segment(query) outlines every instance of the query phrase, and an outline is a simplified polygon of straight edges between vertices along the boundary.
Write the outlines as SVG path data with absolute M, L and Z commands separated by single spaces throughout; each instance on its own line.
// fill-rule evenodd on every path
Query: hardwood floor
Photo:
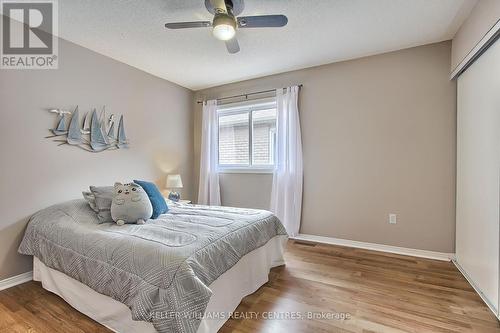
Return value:
M 245 298 L 235 312 L 235 318 L 227 321 L 220 332 L 424 332 L 500 332 L 499 322 L 452 263 L 396 255 L 344 247 L 289 241 L 286 253 L 286 266 L 275 268 L 270 272 L 270 280 L 255 293 Z M 0 292 L 0 332 L 111 332 L 105 328 L 72 308 L 59 297 L 42 289 L 38 282 L 30 282 Z M 314 315 L 313 319 L 294 320 L 288 319 L 264 319 L 270 317 L 303 316 Z

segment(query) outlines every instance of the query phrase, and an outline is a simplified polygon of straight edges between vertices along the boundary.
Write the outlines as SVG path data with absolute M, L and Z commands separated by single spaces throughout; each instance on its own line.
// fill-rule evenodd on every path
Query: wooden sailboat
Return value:
M 120 117 L 118 129 L 117 148 L 128 148 L 128 143 L 125 132 L 123 119 L 123 115 L 121 115 Z
M 107 124 L 106 113 L 105 106 L 103 106 L 103 107 L 100 114 L 99 118 L 99 122 L 104 133 L 107 133 Z
M 60 117 L 60 119 L 56 128 L 51 130 L 52 132 L 55 136 L 64 135 L 68 133 L 68 132 L 66 129 L 65 117 L 63 113 Z
M 71 145 L 80 145 L 82 142 L 82 134 L 80 128 L 79 122 L 80 122 L 78 106 L 73 113 L 70 123 L 68 132 L 67 137 L 67 143 Z
M 110 146 L 105 133 L 104 134 L 100 123 L 98 120 L 96 111 L 94 110 L 91 117 L 91 122 L 90 141 L 90 145 L 93 151 L 101 151 L 109 148 Z
M 90 113 L 88 112 L 87 112 L 84 117 L 83 128 L 79 131 L 83 134 L 90 134 L 90 122 L 89 117 Z
M 114 119 L 114 114 L 111 114 L 108 119 L 107 121 L 108 127 L 107 136 L 111 143 L 112 142 L 116 142 L 115 136 Z
M 115 136 L 114 123 L 115 122 L 111 123 L 111 125 L 107 134 L 108 138 L 113 140 L 114 142 L 115 140 Z

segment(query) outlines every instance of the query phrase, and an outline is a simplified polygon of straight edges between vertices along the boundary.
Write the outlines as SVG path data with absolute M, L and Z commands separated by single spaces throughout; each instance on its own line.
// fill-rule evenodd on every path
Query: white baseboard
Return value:
M 454 253 L 446 253 L 424 250 L 407 248 L 387 245 L 349 240 L 336 238 L 312 235 L 304 234 L 300 234 L 295 237 L 291 237 L 291 239 L 315 242 L 320 243 L 343 246 L 351 247 L 369 250 L 384 252 L 431 259 L 445 261 L 451 261 L 454 257 Z
M 469 283 L 479 295 L 484 302 L 499 320 L 500 320 L 500 314 L 498 310 L 487 298 L 481 290 L 474 282 L 467 273 L 461 266 L 456 259 L 451 260 L 453 263 Z
M 29 272 L 24 273 L 2 280 L 0 280 L 0 291 L 32 280 L 33 276 L 33 272 L 29 270 Z

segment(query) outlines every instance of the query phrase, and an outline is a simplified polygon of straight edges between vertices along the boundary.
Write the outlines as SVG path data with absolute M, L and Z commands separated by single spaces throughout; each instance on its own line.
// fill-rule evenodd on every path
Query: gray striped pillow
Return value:
M 95 197 L 93 193 L 88 191 L 82 191 L 82 194 L 84 198 L 89 204 L 89 205 L 97 214 L 99 211 L 95 202 Z
M 94 186 L 90 186 L 90 190 L 95 198 L 95 203 L 97 210 L 97 215 L 100 223 L 109 222 L 113 222 L 110 211 L 114 190 L 113 186 L 106 186 L 100 187 Z

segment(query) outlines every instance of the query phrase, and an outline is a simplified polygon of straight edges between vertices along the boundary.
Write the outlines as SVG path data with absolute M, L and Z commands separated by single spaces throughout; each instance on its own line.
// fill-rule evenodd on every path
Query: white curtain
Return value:
M 205 205 L 215 205 L 219 206 L 221 204 L 220 195 L 219 177 L 217 170 L 217 100 L 210 100 L 203 103 L 202 120 L 202 138 L 201 147 L 200 172 L 198 198 L 198 203 Z
M 281 220 L 290 236 L 296 236 L 299 232 L 301 216 L 302 198 L 303 176 L 302 143 L 298 107 L 298 98 L 299 86 L 294 86 L 284 89 L 277 89 L 276 93 L 277 107 L 277 134 L 276 143 L 277 155 L 276 165 L 273 174 L 273 180 L 271 198 L 271 211 Z

